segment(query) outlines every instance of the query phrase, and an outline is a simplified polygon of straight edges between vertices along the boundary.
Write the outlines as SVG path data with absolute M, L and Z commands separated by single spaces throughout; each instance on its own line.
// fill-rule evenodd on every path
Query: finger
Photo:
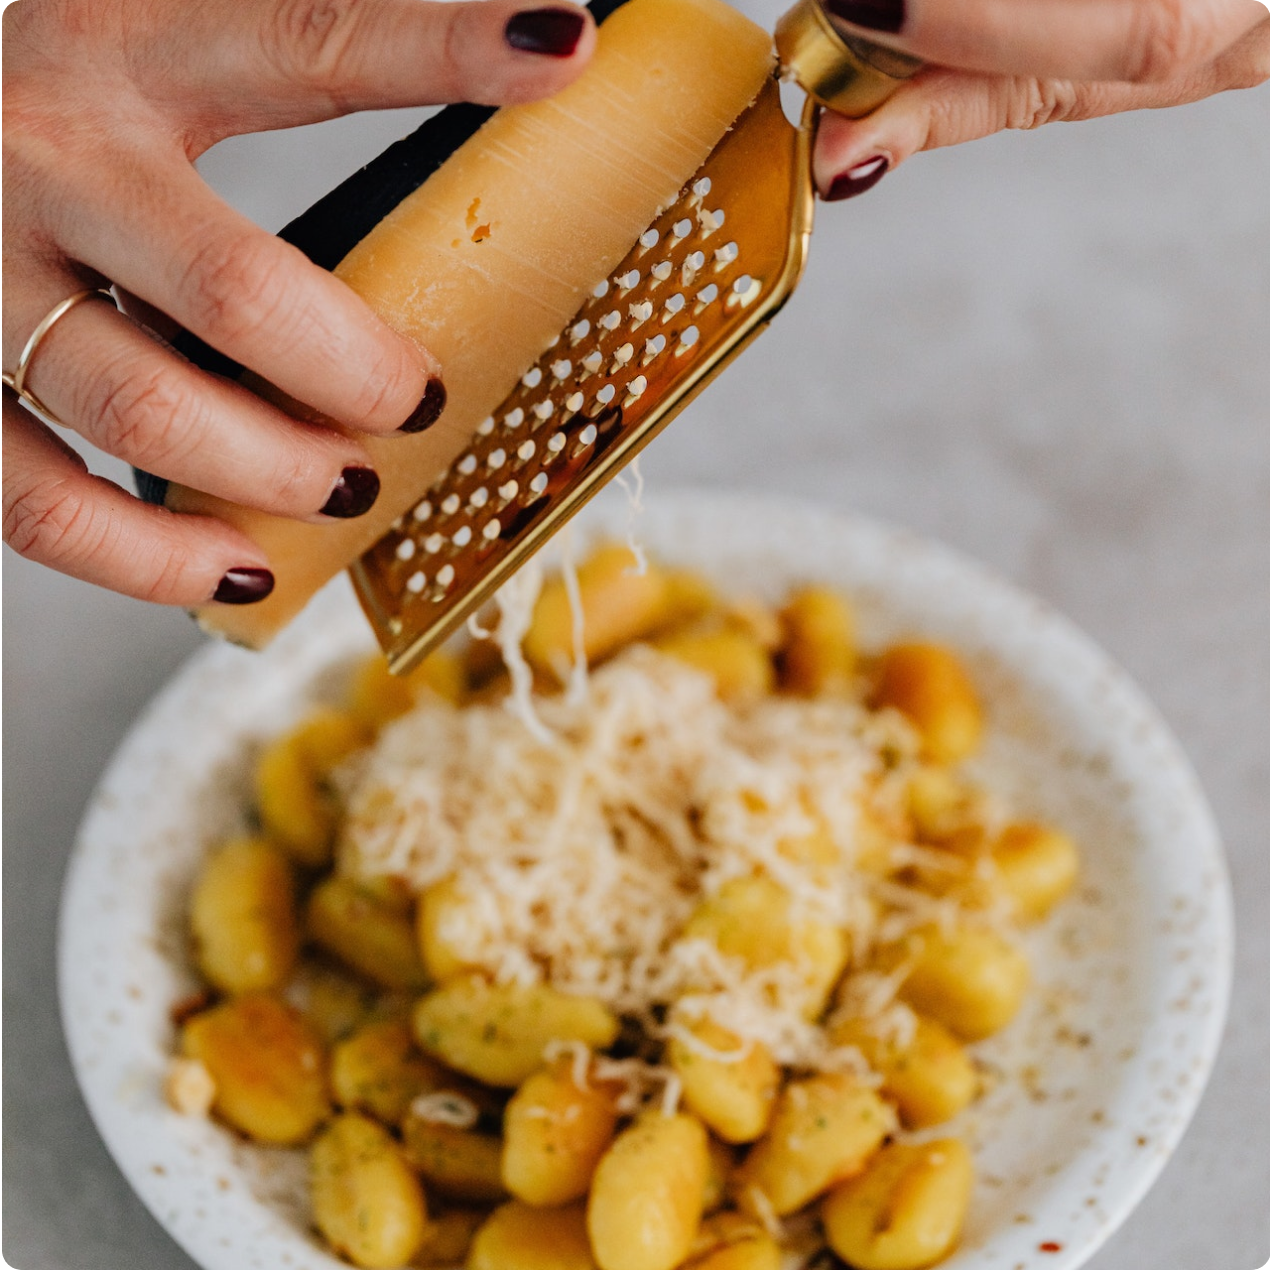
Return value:
M 46 335 L 32 364 L 26 382 L 55 418 L 104 451 L 155 475 L 275 514 L 314 521 L 362 514 L 371 508 L 380 483 L 357 441 L 333 430 L 292 420 L 242 387 L 201 372 L 106 303 L 77 305 Z M 13 304 L 31 328 L 48 305 L 30 302 L 29 293 Z M 66 286 L 50 278 L 44 300 Z
M 1221 91 L 1254 86 L 1270 79 L 1270 23 L 1267 19 L 1216 60 L 1168 83 L 1139 85 L 1122 82 L 1084 82 L 981 75 L 937 68 L 925 69 L 868 118 L 854 121 L 826 112 L 818 127 L 814 163 L 817 187 L 825 198 L 835 200 L 865 192 L 885 173 L 918 152 L 966 142 L 1006 129 L 1032 129 L 1049 122 L 1083 120 L 1131 110 L 1166 107 L 1197 101 Z
M 516 103 L 551 95 L 572 81 L 591 57 L 596 37 L 594 22 L 584 8 L 557 0 L 536 8 L 511 0 L 448 3 L 414 0 L 259 0 L 237 6 L 235 21 L 207 23 L 205 51 L 195 71 L 203 86 L 202 99 L 221 102 L 239 129 L 310 121 L 356 110 L 461 101 L 494 104 Z
M 292 397 L 328 417 L 367 432 L 417 431 L 435 420 L 444 401 L 438 364 L 427 352 L 382 322 L 362 299 L 294 247 L 265 232 L 219 200 L 181 156 L 144 156 L 148 177 L 129 182 L 130 216 L 111 215 L 112 201 L 91 190 L 67 198 L 59 212 L 58 243 L 68 256 L 84 262 Z M 111 170 L 110 181 L 129 180 L 129 173 Z
M 207 517 L 181 516 L 141 503 L 112 483 L 88 473 L 82 459 L 5 392 L 3 404 L 3 540 L 25 558 L 120 593 L 153 602 L 190 607 L 215 599 L 229 603 L 249 603 L 265 598 L 273 588 L 273 576 L 264 555 L 254 543 L 223 522 Z
M 980 72 L 1054 79 L 1154 82 L 1175 78 L 1213 59 L 1267 16 L 1262 0 L 826 0 L 831 12 L 844 20 L 877 31 L 896 33 L 898 45 L 932 63 Z

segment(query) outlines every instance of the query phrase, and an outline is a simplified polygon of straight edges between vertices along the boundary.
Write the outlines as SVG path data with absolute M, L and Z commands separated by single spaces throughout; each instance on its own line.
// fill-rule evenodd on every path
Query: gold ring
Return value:
M 13 373 L 3 372 L 2 378 L 5 386 L 11 389 L 29 406 L 50 420 L 57 422 L 56 418 L 35 394 L 25 387 L 25 381 L 32 361 L 40 345 L 55 325 L 72 309 L 85 300 L 100 296 L 106 298 L 117 308 L 114 297 L 108 289 L 87 289 L 71 295 L 54 306 L 37 325 L 24 346 Z

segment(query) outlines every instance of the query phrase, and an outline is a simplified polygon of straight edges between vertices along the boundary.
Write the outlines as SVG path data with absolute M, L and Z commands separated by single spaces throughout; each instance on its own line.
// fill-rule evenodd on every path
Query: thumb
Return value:
M 466 0 L 454 3 L 431 0 L 260 0 L 240 6 L 240 18 L 213 40 L 205 70 L 207 88 L 220 101 L 232 132 L 289 126 L 356 111 L 463 101 L 499 106 L 553 95 L 577 77 L 594 52 L 597 31 L 588 11 L 556 0 L 534 8 L 516 0 Z

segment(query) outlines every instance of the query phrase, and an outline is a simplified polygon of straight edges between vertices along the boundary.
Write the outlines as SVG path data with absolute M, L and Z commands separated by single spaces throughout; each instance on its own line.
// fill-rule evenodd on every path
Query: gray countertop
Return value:
M 1255 1270 L 1270 1256 L 1270 489 L 1270 87 L 1192 107 L 1008 136 L 917 159 L 856 202 L 822 209 L 807 281 L 774 328 L 649 451 L 644 472 L 653 487 L 690 483 L 790 493 L 908 525 L 976 555 L 1069 615 L 1117 658 L 1156 701 L 1197 766 L 1225 835 L 1234 881 L 1239 937 L 1232 1019 L 1212 1083 L 1191 1130 L 1154 1191 L 1091 1265 L 1096 1270 Z M 58 577 L 6 553 L 4 577 L 4 1256 L 21 1270 L 122 1270 L 193 1266 L 130 1192 L 94 1132 L 72 1078 L 58 1022 L 54 967 L 55 925 L 62 876 L 80 813 L 105 762 L 145 702 L 201 642 L 183 614 L 148 608 Z M 213 185 L 262 223 L 274 228 L 410 125 L 405 112 L 232 142 L 202 164 Z

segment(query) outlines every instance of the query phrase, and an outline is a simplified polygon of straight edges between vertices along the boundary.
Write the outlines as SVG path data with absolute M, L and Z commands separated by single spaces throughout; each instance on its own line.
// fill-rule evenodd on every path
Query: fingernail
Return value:
M 251 604 L 265 599 L 273 590 L 275 583 L 274 575 L 268 569 L 252 567 L 231 569 L 222 577 L 212 597 L 215 602 L 236 605 Z
M 375 502 L 380 489 L 380 481 L 376 471 L 366 467 L 349 466 L 343 470 L 327 501 L 321 510 L 321 514 L 334 518 L 347 519 L 358 517 L 367 512 Z
M 875 156 L 853 167 L 846 172 L 835 177 L 824 197 L 825 201 L 839 201 L 860 195 L 875 186 L 889 170 L 890 162 L 885 156 Z
M 579 13 L 569 9 L 543 8 L 523 11 L 512 16 L 505 26 L 505 39 L 513 49 L 531 53 L 559 57 L 568 57 L 574 52 L 585 28 L 585 18 Z
M 854 25 L 867 29 L 897 34 L 903 26 L 905 18 L 905 0 L 825 0 L 826 8 L 830 14 Z
M 445 407 L 447 399 L 447 393 L 441 380 L 433 377 L 428 383 L 422 400 L 399 430 L 403 433 L 414 434 L 425 430 L 437 421 Z

